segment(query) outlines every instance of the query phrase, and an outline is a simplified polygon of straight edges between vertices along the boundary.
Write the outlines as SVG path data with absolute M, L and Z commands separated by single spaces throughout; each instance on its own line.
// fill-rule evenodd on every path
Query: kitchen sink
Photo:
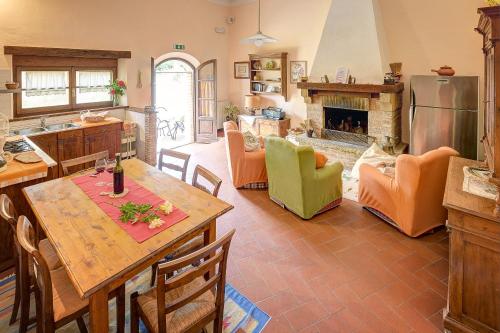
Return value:
M 45 128 L 49 131 L 54 131 L 67 129 L 76 128 L 80 127 L 81 126 L 73 123 L 61 123 L 63 124 L 59 124 L 47 125 Z
M 30 128 L 15 130 L 14 130 L 10 132 L 14 135 L 30 135 L 40 133 L 47 132 L 47 129 L 41 127 L 37 127 L 35 128 Z
M 47 125 L 44 127 L 27 128 L 23 129 L 13 130 L 11 132 L 12 135 L 32 135 L 41 133 L 57 131 L 69 129 L 78 128 L 80 127 L 80 125 L 72 123 L 60 123 L 62 124 L 57 124 Z

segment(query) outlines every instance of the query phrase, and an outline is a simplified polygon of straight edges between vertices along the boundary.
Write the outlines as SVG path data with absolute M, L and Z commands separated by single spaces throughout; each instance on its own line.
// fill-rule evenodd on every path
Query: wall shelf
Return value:
M 0 94 L 7 94 L 20 93 L 21 91 L 21 89 L 19 88 L 17 89 L 0 89 Z
M 250 85 L 250 90 L 252 94 L 273 95 L 283 96 L 286 102 L 288 100 L 287 91 L 287 85 L 288 81 L 287 74 L 287 52 L 279 52 L 281 53 L 263 54 L 260 55 L 256 54 L 249 54 L 251 72 Z M 259 91 L 261 90 L 265 90 L 269 86 L 281 86 L 281 92 L 273 92 Z M 273 61 L 277 68 L 269 69 L 262 68 L 270 61 Z M 254 69 L 254 67 L 260 68 L 262 69 Z

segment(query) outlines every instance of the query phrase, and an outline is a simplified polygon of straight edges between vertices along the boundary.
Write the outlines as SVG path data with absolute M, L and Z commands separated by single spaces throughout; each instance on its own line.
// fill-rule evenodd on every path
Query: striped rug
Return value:
M 238 291 L 228 284 L 226 287 L 226 293 L 224 317 L 224 333 L 233 333 L 237 332 L 252 333 L 260 333 L 271 318 L 242 295 Z M 0 280 L 0 332 L 5 333 L 18 333 L 18 321 L 11 326 L 8 325 L 11 314 L 14 300 L 15 284 L 15 275 L 13 274 Z M 132 292 L 136 291 L 143 292 L 149 289 L 150 275 L 152 270 L 148 269 L 131 280 L 127 282 L 126 289 L 126 323 L 129 324 L 129 297 Z M 109 332 L 116 332 L 115 319 L 115 300 L 109 302 L 110 325 Z M 77 325 L 73 322 L 58 330 L 57 332 L 68 333 L 79 332 Z M 33 296 L 30 309 L 33 317 L 35 309 Z M 148 331 L 141 324 L 141 332 L 145 333 Z M 34 333 L 37 329 L 31 328 L 29 332 Z M 88 324 L 88 314 L 84 319 Z M 211 326 L 207 332 L 212 332 Z

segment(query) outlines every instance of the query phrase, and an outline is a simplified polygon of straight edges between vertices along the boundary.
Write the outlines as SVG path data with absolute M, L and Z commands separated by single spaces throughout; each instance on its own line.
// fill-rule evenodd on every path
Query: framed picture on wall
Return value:
M 306 77 L 307 75 L 307 61 L 290 61 L 290 83 L 296 83 L 301 81 L 301 77 Z
M 235 62 L 234 65 L 234 78 L 237 79 L 249 79 L 250 77 L 250 63 L 248 62 Z

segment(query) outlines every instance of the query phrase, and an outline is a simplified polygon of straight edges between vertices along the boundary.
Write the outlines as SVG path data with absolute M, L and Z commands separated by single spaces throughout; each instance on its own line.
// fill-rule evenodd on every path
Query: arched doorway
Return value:
M 157 144 L 158 149 L 165 148 L 173 148 L 194 142 L 194 136 L 195 92 L 195 70 L 197 65 L 183 58 L 176 56 L 172 56 L 159 59 L 155 62 L 155 82 L 154 86 L 155 106 L 158 113 L 158 131 L 157 135 L 158 139 Z

